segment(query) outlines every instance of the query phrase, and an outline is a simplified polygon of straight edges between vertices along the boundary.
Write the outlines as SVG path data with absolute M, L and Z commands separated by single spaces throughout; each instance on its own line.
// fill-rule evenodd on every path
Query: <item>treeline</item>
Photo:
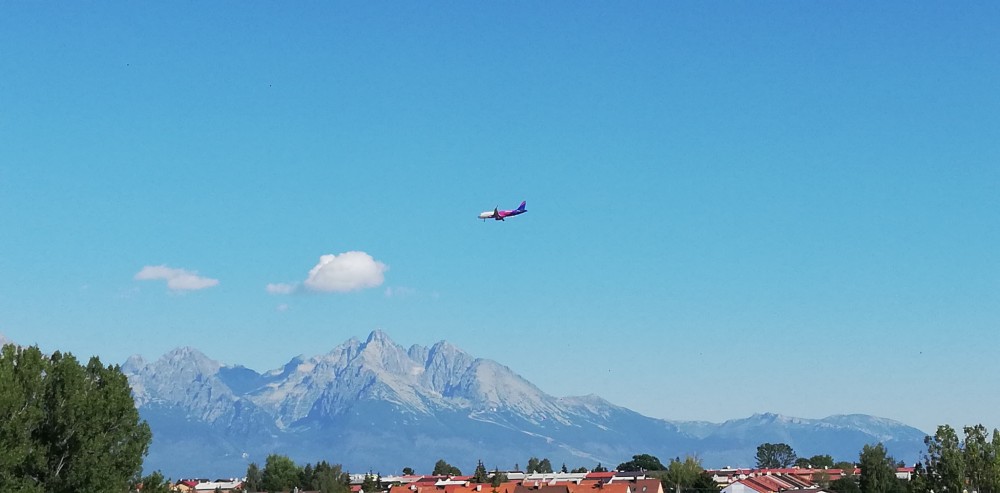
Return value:
M 536 473 L 553 473 L 554 471 L 551 461 L 547 458 L 538 458 L 533 456 L 528 459 L 525 471 L 521 471 L 520 462 L 514 465 L 513 471 L 531 474 Z M 432 475 L 460 476 L 462 473 L 460 469 L 450 464 L 443 459 L 439 459 L 435 464 L 433 468 Z M 586 467 L 580 467 L 570 470 L 564 462 L 561 467 L 560 472 L 568 473 L 606 472 L 609 470 L 600 463 L 599 463 L 591 470 Z M 403 474 L 413 474 L 413 468 L 407 467 L 403 469 Z M 477 473 L 473 473 L 476 478 L 480 469 L 486 470 L 481 462 L 477 467 Z M 491 481 L 477 481 L 473 480 L 473 482 L 485 483 Z M 494 472 L 500 472 L 496 467 Z

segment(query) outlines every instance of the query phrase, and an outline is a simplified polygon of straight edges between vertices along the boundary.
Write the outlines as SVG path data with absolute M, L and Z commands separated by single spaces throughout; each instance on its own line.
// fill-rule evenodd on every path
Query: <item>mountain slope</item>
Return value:
M 595 466 L 598 462 L 612 466 L 637 453 L 650 453 L 665 458 L 697 453 L 707 466 L 750 465 L 757 445 L 766 441 L 789 443 L 801 456 L 829 453 L 838 458 L 852 459 L 864 444 L 882 440 L 899 459 L 914 461 L 922 448 L 923 432 L 890 420 L 857 415 L 811 420 L 764 414 L 720 424 L 675 422 L 649 418 L 594 396 L 555 398 L 499 363 L 474 357 L 444 341 L 427 348 L 417 345 L 405 350 L 380 331 L 373 331 L 365 341 L 350 339 L 327 353 L 311 357 L 297 356 L 280 368 L 262 374 L 240 366 L 226 366 L 191 348 L 177 348 L 152 363 L 133 356 L 122 367 L 132 384 L 136 403 L 154 431 L 154 441 L 146 467 L 175 475 L 239 475 L 250 461 L 262 462 L 268 453 L 283 453 L 300 462 L 326 460 L 343 463 L 349 470 L 398 471 L 403 467 L 428 468 L 438 457 L 470 470 L 480 458 L 489 467 L 511 468 L 531 456 L 548 457 L 555 464 Z

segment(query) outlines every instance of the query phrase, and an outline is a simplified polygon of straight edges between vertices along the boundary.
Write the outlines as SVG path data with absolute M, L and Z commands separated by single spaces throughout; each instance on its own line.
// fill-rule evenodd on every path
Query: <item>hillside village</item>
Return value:
M 361 487 L 366 475 L 351 475 L 351 493 L 668 493 L 659 479 L 640 472 L 532 473 L 511 471 L 503 473 L 508 479 L 496 485 L 475 483 L 472 476 L 407 475 L 379 477 L 382 487 L 377 491 L 366 491 Z M 726 468 L 705 470 L 718 487 L 721 493 L 834 493 L 823 485 L 846 476 L 858 476 L 862 473 L 858 467 L 852 470 L 800 468 L 759 469 Z M 185 479 L 172 484 L 172 492 L 204 492 L 243 493 L 242 479 L 210 480 L 206 479 Z M 910 480 L 914 469 L 910 467 L 896 468 L 897 479 Z M 307 491 L 298 491 L 295 493 L 320 493 Z

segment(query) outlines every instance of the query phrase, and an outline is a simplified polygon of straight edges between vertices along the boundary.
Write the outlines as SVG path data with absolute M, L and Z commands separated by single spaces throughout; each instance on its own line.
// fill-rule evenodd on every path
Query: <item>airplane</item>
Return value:
M 500 221 L 504 221 L 506 217 L 512 217 L 526 212 L 526 201 L 522 201 L 518 208 L 511 210 L 499 210 L 498 207 L 491 211 L 484 211 L 477 217 L 484 220 L 493 218 L 492 219 Z

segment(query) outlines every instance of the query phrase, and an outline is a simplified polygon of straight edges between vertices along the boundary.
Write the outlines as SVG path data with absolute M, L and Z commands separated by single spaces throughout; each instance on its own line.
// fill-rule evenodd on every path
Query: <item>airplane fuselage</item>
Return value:
M 513 210 L 500 210 L 496 208 L 492 211 L 484 211 L 477 217 L 484 220 L 491 219 L 502 221 L 508 217 L 512 217 L 526 212 L 525 202 L 522 202 L 518 208 Z

